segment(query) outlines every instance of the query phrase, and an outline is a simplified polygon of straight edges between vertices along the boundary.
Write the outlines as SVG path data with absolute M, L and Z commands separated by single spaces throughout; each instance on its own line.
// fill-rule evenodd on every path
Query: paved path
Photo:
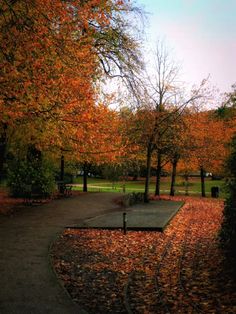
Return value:
M 46 205 L 41 206 L 29 207 L 19 212 L 12 217 L 0 217 L 0 314 L 46 314 L 50 313 L 55 314 L 80 314 L 85 313 L 73 303 L 64 289 L 59 285 L 55 275 L 50 266 L 50 260 L 48 256 L 49 249 L 52 242 L 63 230 L 65 226 L 70 225 L 78 224 L 84 219 L 108 211 L 118 208 L 111 200 L 119 194 L 107 193 L 92 193 L 55 201 Z

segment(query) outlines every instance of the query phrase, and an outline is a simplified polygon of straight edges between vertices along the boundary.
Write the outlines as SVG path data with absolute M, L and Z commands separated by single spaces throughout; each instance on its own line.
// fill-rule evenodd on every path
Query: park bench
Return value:
M 57 181 L 57 184 L 59 196 L 66 197 L 68 197 L 72 195 L 72 185 L 69 185 L 67 184 L 63 181 Z

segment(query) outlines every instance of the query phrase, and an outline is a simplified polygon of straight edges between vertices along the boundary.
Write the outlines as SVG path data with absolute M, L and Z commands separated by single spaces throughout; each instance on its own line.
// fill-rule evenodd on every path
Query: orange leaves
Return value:
M 188 168 L 192 170 L 196 170 L 202 166 L 206 171 L 213 172 L 217 172 L 221 171 L 222 165 L 228 153 L 227 148 L 227 143 L 229 142 L 232 132 L 231 134 L 230 128 L 226 127 L 225 122 L 222 120 L 215 118 L 213 112 L 209 111 L 199 112 L 190 114 L 185 117 L 186 133 L 188 141 L 186 142 L 188 154 L 183 160 L 184 163 L 187 164 Z M 181 166 L 184 168 L 184 165 Z
M 74 133 L 71 133 L 71 141 L 74 148 L 74 156 L 77 160 L 90 162 L 101 163 L 107 160 L 112 161 L 117 158 L 122 150 L 122 137 L 119 129 L 120 125 L 119 117 L 116 111 L 109 110 L 104 104 L 99 104 L 89 107 L 73 116 L 68 116 L 68 120 L 72 119 L 76 123 L 77 118 L 77 127 Z
M 201 313 L 214 313 L 216 309 L 220 313 L 232 313 L 235 309 L 232 301 L 236 298 L 235 286 L 230 278 L 230 274 L 224 265 L 223 257 L 218 247 L 217 236 L 221 220 L 221 215 L 224 202 L 216 200 L 206 200 L 188 197 L 183 199 L 187 202 L 167 228 L 164 233 L 154 232 L 128 232 L 126 236 L 121 231 L 89 230 L 67 230 L 53 249 L 54 261 L 57 272 L 72 296 L 81 305 L 92 313 L 98 312 L 109 313 L 125 313 L 129 308 L 135 313 L 184 313 L 196 312 Z M 60 260 L 70 261 L 65 265 L 60 265 Z M 90 302 L 90 296 L 93 296 L 93 303 Z
M 0 74 L 0 109 L 4 114 L 0 121 L 9 124 L 21 125 L 22 134 L 32 133 L 23 140 L 31 138 L 38 139 L 36 145 L 46 149 L 53 143 L 56 148 L 63 148 L 74 151 L 76 158 L 82 160 L 87 152 L 94 154 L 101 152 L 106 152 L 106 157 L 113 159 L 115 155 L 112 151 L 121 152 L 121 137 L 117 115 L 101 106 L 96 104 L 97 98 L 96 80 L 101 76 L 100 61 L 102 57 L 95 47 L 97 38 L 109 32 L 109 24 L 112 17 L 112 12 L 119 12 L 125 5 L 125 1 L 114 2 L 109 0 L 101 1 L 97 0 L 87 1 L 71 1 L 69 6 L 67 2 L 47 0 L 33 2 L 20 0 L 13 3 L 7 0 L 0 14 L 0 59 L 1 63 Z M 84 154 L 81 158 L 80 152 Z M 100 159 L 97 157 L 92 160 Z

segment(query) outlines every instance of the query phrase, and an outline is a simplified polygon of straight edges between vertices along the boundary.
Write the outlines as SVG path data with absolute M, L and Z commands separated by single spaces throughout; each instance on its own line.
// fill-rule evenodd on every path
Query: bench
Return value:
M 62 181 L 58 181 L 57 184 L 59 195 L 60 196 L 68 197 L 72 195 L 72 185 L 69 185 Z

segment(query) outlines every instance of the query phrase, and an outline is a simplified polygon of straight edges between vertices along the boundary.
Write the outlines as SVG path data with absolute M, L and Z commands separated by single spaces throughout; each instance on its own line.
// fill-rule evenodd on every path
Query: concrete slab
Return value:
M 177 202 L 171 201 L 161 200 L 159 201 L 153 201 L 147 204 L 140 204 L 121 210 L 109 213 L 84 220 L 80 225 L 76 226 L 78 228 L 89 228 L 112 229 L 118 229 L 123 228 L 123 213 L 126 212 L 127 224 L 127 229 L 132 230 L 144 230 L 163 231 L 167 225 L 182 206 L 183 206 L 184 202 Z

